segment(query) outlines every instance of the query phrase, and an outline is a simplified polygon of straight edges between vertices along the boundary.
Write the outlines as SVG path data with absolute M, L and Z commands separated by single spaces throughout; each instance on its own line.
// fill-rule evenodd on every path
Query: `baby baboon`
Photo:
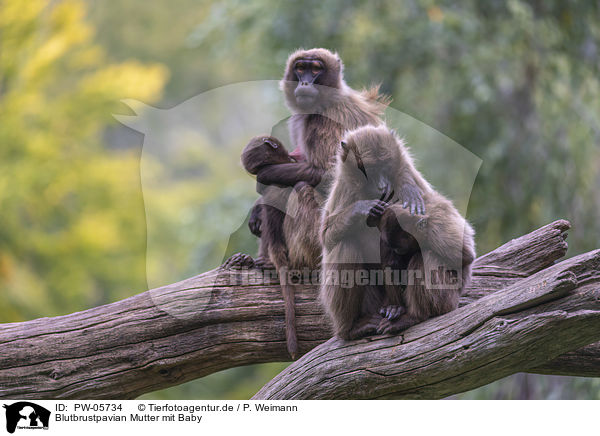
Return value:
M 323 213 L 321 236 L 323 245 L 323 283 L 321 287 L 321 299 L 332 320 L 335 334 L 347 340 L 374 333 L 394 333 L 432 317 L 451 311 L 457 307 L 459 295 L 470 278 L 471 264 L 475 257 L 473 230 L 448 199 L 435 191 L 416 169 L 403 142 L 386 125 L 361 127 L 346 134 L 339 153 L 334 183 Z M 404 269 L 413 274 L 405 285 L 393 282 L 382 285 L 370 281 L 346 288 L 331 280 L 345 270 L 370 270 L 387 266 L 396 269 Z M 412 206 L 398 200 L 395 193 L 399 191 L 407 177 L 413 180 L 421 193 L 427 214 L 419 204 L 416 215 L 410 210 Z
M 276 186 L 267 186 L 262 189 L 262 196 L 254 207 L 251 215 L 258 216 L 261 227 L 256 229 L 260 236 L 259 249 L 259 255 L 255 261 L 255 265 L 265 269 L 274 267 L 279 273 L 285 308 L 287 349 L 294 360 L 298 352 L 295 322 L 294 289 L 283 276 L 287 271 L 289 263 L 285 238 L 283 228 L 288 192 Z M 243 150 L 241 158 L 244 167 L 250 174 L 257 174 L 262 168 L 271 165 L 296 162 L 277 139 L 271 136 L 264 135 L 252 138 Z
M 260 238 L 259 255 L 255 262 L 260 266 L 266 268 L 276 265 L 275 258 L 281 258 L 282 253 L 286 253 L 283 225 L 288 191 L 283 190 L 276 186 L 267 186 L 261 188 L 262 197 L 256 203 L 251 212 L 249 223 L 251 232 Z M 271 136 L 263 135 L 252 138 L 242 151 L 241 160 L 244 167 L 249 173 L 255 175 L 263 168 L 271 165 L 297 162 L 288 153 L 279 140 Z

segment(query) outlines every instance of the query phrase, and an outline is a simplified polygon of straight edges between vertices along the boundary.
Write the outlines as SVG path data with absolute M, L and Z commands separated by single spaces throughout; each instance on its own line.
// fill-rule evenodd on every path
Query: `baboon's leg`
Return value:
M 402 315 L 395 321 L 384 319 L 377 330 L 381 333 L 391 334 L 399 332 L 428 319 L 451 311 L 457 308 L 461 288 L 458 283 L 454 282 L 451 276 L 445 274 L 449 269 L 437 255 L 429 251 L 414 255 L 409 264 L 409 281 L 403 296 L 406 309 L 406 313 Z M 416 273 L 411 284 L 410 272 Z

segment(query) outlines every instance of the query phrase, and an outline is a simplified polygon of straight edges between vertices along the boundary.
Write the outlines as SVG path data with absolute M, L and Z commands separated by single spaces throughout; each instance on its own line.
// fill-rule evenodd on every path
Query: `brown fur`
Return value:
M 293 114 L 288 124 L 294 147 L 299 147 L 305 157 L 308 168 L 316 173 L 321 190 L 305 184 L 297 191 L 298 195 L 291 195 L 288 204 L 288 212 L 284 221 L 283 229 L 288 248 L 290 267 L 294 269 L 308 268 L 312 270 L 319 268 L 322 249 L 319 236 L 320 206 L 324 203 L 329 187 L 329 181 L 325 175 L 331 169 L 339 143 L 345 130 L 368 124 L 380 124 L 382 113 L 389 101 L 378 94 L 378 88 L 365 92 L 355 91 L 346 84 L 343 78 L 343 63 L 337 54 L 324 49 L 300 50 L 289 56 L 281 85 L 287 104 Z M 321 98 L 317 107 L 304 111 L 296 105 L 293 92 L 295 81 L 291 68 L 295 60 L 303 57 L 313 57 L 323 61 L 326 69 L 326 80 L 319 87 Z
M 277 164 L 292 163 L 297 162 L 289 154 L 281 142 L 275 137 L 267 135 L 260 135 L 251 139 L 242 152 L 241 159 L 243 167 L 250 173 L 255 175 L 265 166 Z
M 259 256 L 254 263 L 264 268 L 274 267 L 280 275 L 280 280 L 284 302 L 286 325 L 286 341 L 289 354 L 295 359 L 298 352 L 295 316 L 294 290 L 284 277 L 289 267 L 286 242 L 283 231 L 284 211 L 289 193 L 276 186 L 266 186 L 262 191 L 262 196 L 254 207 L 252 214 L 258 214 L 261 224 L 259 248 Z M 261 168 L 270 165 L 296 162 L 289 155 L 281 142 L 272 136 L 262 135 L 251 139 L 242 152 L 241 160 L 244 167 L 250 174 L 257 174 Z
M 283 255 L 287 250 L 282 228 L 287 199 L 289 192 L 275 186 L 266 186 L 261 189 L 262 196 L 257 200 L 250 216 L 259 215 L 260 229 L 250 229 L 259 239 L 259 255 L 255 262 L 263 266 L 273 266 L 278 264 L 274 259 L 284 259 Z M 243 167 L 251 174 L 256 175 L 262 168 L 271 165 L 297 162 L 288 153 L 281 142 L 274 137 L 267 135 L 260 135 L 251 139 L 242 152 L 241 159 Z M 287 259 L 287 253 L 284 258 Z
M 408 283 L 405 288 L 388 282 L 383 286 L 371 283 L 365 286 L 354 286 L 349 289 L 324 280 L 321 289 L 321 299 L 332 320 L 335 334 L 347 340 L 376 332 L 394 333 L 429 318 L 455 309 L 458 304 L 458 297 L 470 278 L 471 264 L 475 257 L 474 231 L 448 200 L 434 190 L 415 168 L 412 159 L 402 141 L 386 127 L 363 126 L 346 134 L 346 151 L 339 152 L 334 184 L 326 204 L 322 220 L 321 236 L 323 243 L 323 278 L 339 270 L 357 268 L 366 269 L 388 267 L 420 271 L 426 282 Z M 412 179 L 422 193 L 427 215 L 413 215 L 398 202 L 396 196 L 408 179 Z M 440 290 L 430 279 L 432 271 L 437 271 L 440 266 L 443 271 L 454 270 L 457 274 L 457 284 Z M 384 213 L 373 215 L 373 211 L 381 205 L 381 193 L 372 184 L 381 179 L 387 180 L 391 186 L 387 190 L 395 193 L 388 204 L 383 204 Z M 382 317 L 380 313 L 389 313 L 389 306 L 405 306 L 388 317 Z M 378 228 L 367 227 L 367 217 L 371 217 Z M 367 176 L 357 169 L 359 158 Z
M 287 105 L 293 113 L 288 123 L 291 137 L 295 147 L 299 147 L 306 159 L 306 165 L 319 175 L 319 189 L 315 190 L 309 186 L 304 186 L 305 193 L 301 196 L 292 196 L 288 204 L 291 213 L 287 215 L 284 224 L 284 231 L 288 244 L 291 267 L 296 269 L 305 268 L 315 269 L 320 267 L 321 248 L 319 232 L 320 209 L 318 205 L 323 204 L 331 183 L 326 174 L 335 164 L 335 157 L 341 138 L 346 130 L 369 124 L 380 124 L 382 112 L 390 101 L 378 94 L 378 87 L 365 91 L 355 91 L 346 84 L 343 77 L 343 63 L 337 54 L 321 48 L 307 50 L 299 50 L 291 54 L 288 59 L 283 79 L 279 85 L 284 92 Z M 327 73 L 324 81 L 318 85 L 321 97 L 315 106 L 307 109 L 298 107 L 293 93 L 297 83 L 292 68 L 295 61 L 302 58 L 318 59 L 324 63 Z
M 379 95 L 377 87 L 364 91 L 355 91 L 344 82 L 342 61 L 337 54 L 321 48 L 307 50 L 298 50 L 289 56 L 280 86 L 284 94 L 286 102 L 293 114 L 288 123 L 293 148 L 298 148 L 304 158 L 301 162 L 268 166 L 257 171 L 257 180 L 260 184 L 286 186 L 294 189 L 286 200 L 286 212 L 283 224 L 283 233 L 287 248 L 288 268 L 296 270 L 308 269 L 313 270 L 320 268 L 321 250 L 319 232 L 320 210 L 330 188 L 331 180 L 331 169 L 335 162 L 335 156 L 344 132 L 367 124 L 380 124 L 382 114 L 389 100 Z M 311 106 L 300 105 L 295 95 L 295 89 L 301 85 L 294 69 L 295 62 L 301 60 L 315 60 L 323 63 L 324 71 L 314 82 L 314 87 L 319 93 Z

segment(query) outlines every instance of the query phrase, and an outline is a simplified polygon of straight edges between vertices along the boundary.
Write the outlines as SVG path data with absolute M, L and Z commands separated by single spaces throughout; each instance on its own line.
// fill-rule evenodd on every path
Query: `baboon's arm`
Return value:
M 299 182 L 305 182 L 312 186 L 318 185 L 324 172 L 324 170 L 304 162 L 298 163 L 291 163 L 272 165 L 266 166 L 259 171 L 257 175 L 257 182 L 266 185 L 279 185 L 293 187 Z

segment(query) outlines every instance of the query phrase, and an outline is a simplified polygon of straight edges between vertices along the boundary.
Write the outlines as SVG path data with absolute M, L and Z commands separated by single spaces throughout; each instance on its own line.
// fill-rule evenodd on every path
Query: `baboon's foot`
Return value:
M 416 319 L 404 314 L 397 319 L 393 321 L 387 318 L 383 318 L 379 324 L 377 328 L 377 334 L 389 334 L 391 335 L 399 333 L 418 323 Z
M 224 262 L 221 267 L 223 269 L 234 269 L 253 268 L 255 264 L 254 259 L 250 255 L 242 253 L 236 253 Z
M 258 269 L 263 271 L 268 270 L 276 270 L 276 268 L 274 264 L 267 257 L 259 256 L 254 261 L 254 267 Z
M 397 305 L 388 305 L 382 307 L 379 312 L 382 317 L 386 318 L 391 321 L 397 319 L 406 312 L 405 306 Z
M 358 320 L 354 326 L 353 326 L 348 335 L 350 340 L 361 338 L 365 336 L 373 335 L 377 333 L 377 329 L 382 319 L 381 315 L 377 314 L 368 317 L 364 317 Z

